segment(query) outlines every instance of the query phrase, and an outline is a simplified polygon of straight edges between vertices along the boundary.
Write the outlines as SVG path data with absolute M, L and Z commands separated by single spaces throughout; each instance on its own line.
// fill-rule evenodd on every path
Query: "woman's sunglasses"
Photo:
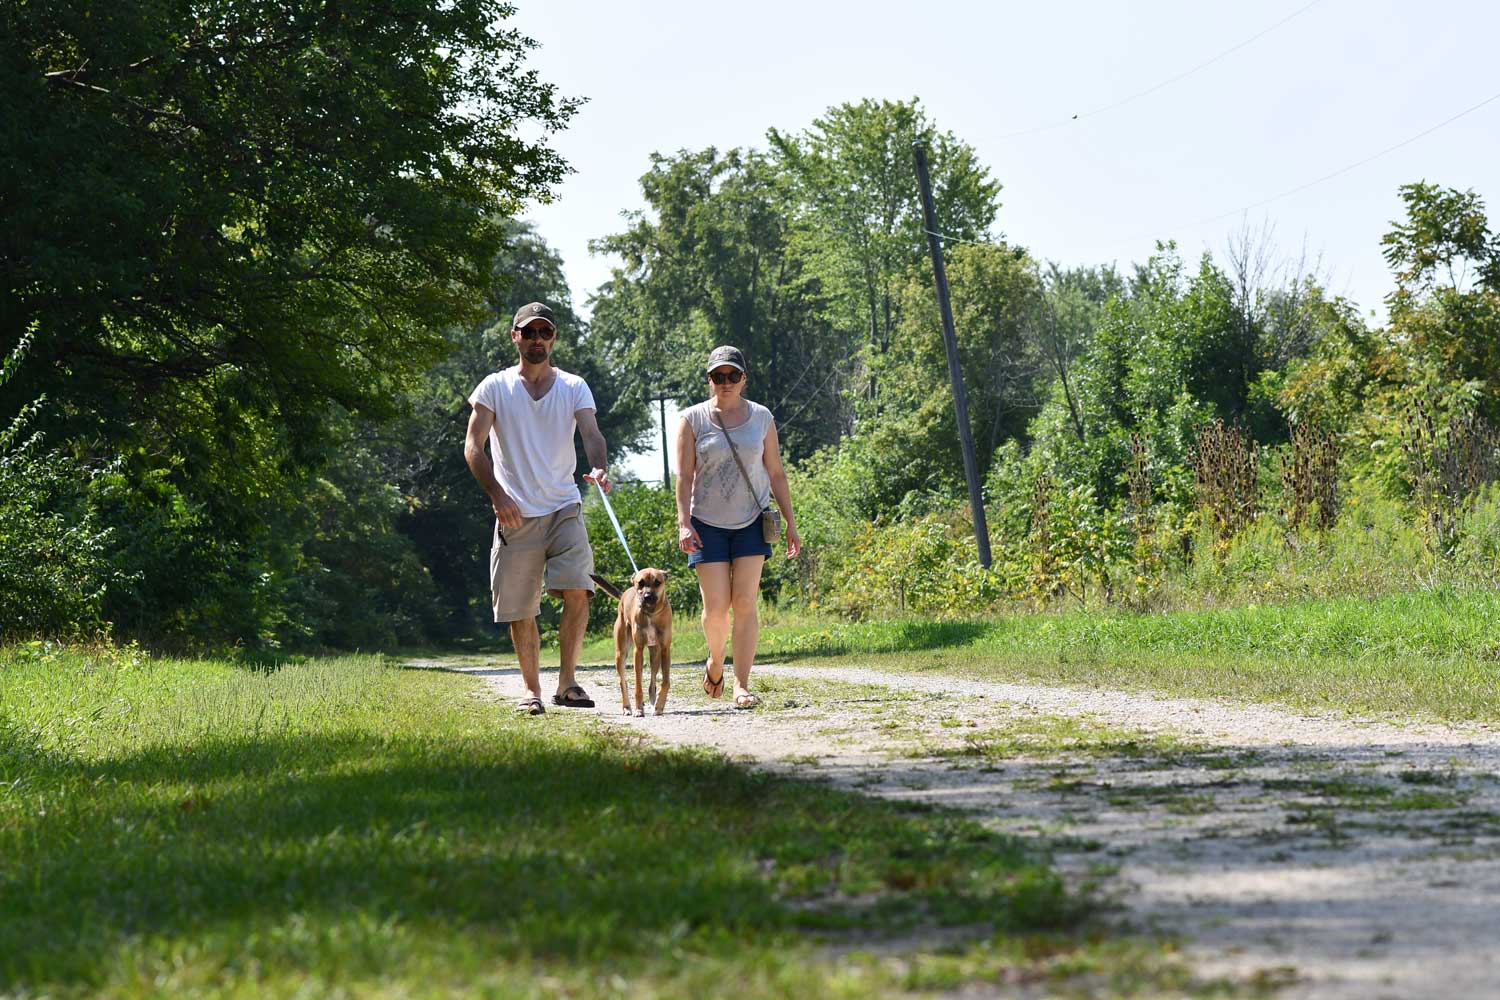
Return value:
M 743 372 L 736 370 L 732 370 L 727 372 L 713 372 L 709 373 L 709 377 L 713 383 L 717 385 L 730 384 L 738 384 L 743 376 Z

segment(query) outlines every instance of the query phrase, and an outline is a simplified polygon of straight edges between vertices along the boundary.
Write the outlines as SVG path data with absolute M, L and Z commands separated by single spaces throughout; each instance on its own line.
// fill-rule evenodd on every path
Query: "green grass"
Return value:
M 1092 901 L 1069 890 L 1031 846 L 935 808 L 913 809 L 747 770 L 709 753 L 659 749 L 559 713 L 526 720 L 485 698 L 472 677 L 400 668 L 377 658 L 321 659 L 256 671 L 218 661 L 156 661 L 126 652 L 75 653 L 34 646 L 0 651 L 0 996 L 250 996 L 346 992 L 380 996 L 705 996 L 732 989 L 739 997 L 895 995 L 978 982 L 1048 982 L 1059 992 L 1186 990 L 1184 971 L 1147 940 L 1105 940 L 1090 920 Z M 961 929 L 957 942 L 938 947 L 900 941 L 940 926 Z M 885 942 L 905 957 L 894 963 L 861 950 Z
M 857 623 L 795 622 L 763 628 L 758 659 L 765 662 L 864 666 L 883 671 L 938 672 L 979 679 L 1105 686 L 1181 695 L 1276 703 L 1297 709 L 1449 720 L 1500 721 L 1500 593 L 1430 590 L 1373 598 L 1349 598 L 1159 614 L 1095 611 L 1010 617 L 986 621 L 935 622 L 904 620 Z M 687 632 L 674 646 L 674 660 L 691 660 L 700 655 L 701 638 Z

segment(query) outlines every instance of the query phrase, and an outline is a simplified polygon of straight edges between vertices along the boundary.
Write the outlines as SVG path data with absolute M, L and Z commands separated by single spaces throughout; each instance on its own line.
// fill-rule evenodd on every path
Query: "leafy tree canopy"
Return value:
M 495 0 L 400 0 L 375 6 L 253 0 L 108 4 L 62 0 L 5 6 L 0 13 L 0 83 L 8 102 L 0 132 L 0 297 L 0 347 L 36 321 L 41 333 L 24 392 L 66 381 L 75 420 L 107 439 L 153 424 L 157 391 L 177 384 L 212 381 L 218 393 L 275 406 L 292 443 L 314 438 L 324 400 L 367 412 L 389 411 L 392 393 L 443 351 L 442 329 L 474 313 L 502 232 L 497 219 L 530 198 L 544 198 L 566 167 L 545 144 L 520 137 L 562 127 L 576 107 L 522 65 L 532 41 L 499 26 L 513 9 Z
M 1475 193 L 1419 182 L 1400 188 L 1407 216 L 1395 222 L 1383 241 L 1385 255 L 1398 285 L 1387 301 L 1390 309 L 1390 339 L 1430 368 L 1442 380 L 1453 384 L 1470 383 L 1481 386 L 1480 409 L 1492 423 L 1500 424 L 1500 306 L 1500 235 L 1491 230 L 1483 202 Z

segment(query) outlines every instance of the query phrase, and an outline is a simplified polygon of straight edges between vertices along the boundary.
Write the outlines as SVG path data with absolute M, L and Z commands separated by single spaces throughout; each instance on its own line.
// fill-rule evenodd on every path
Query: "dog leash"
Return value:
M 624 535 L 623 531 L 605 491 L 601 487 L 598 491 L 617 536 L 626 552 L 631 564 L 633 573 L 638 573 L 639 571 Z

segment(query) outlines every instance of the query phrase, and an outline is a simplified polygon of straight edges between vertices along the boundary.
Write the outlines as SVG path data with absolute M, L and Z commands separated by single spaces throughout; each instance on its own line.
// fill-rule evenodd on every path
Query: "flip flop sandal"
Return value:
M 545 708 L 539 698 L 533 697 L 526 697 L 517 702 L 516 709 L 519 713 L 533 716 L 537 715 L 544 714 Z
M 761 702 L 758 696 L 750 693 L 735 696 L 734 701 L 734 708 L 737 710 L 748 710 L 753 709 L 759 706 Z
M 725 680 L 724 674 L 721 669 L 721 675 L 717 682 L 713 681 L 709 675 L 709 667 L 706 663 L 703 684 L 703 690 L 710 698 L 717 699 L 721 697 Z
M 575 684 L 568 687 L 560 694 L 554 695 L 552 700 L 555 705 L 566 707 L 585 708 L 594 708 L 595 703 L 581 686 Z

